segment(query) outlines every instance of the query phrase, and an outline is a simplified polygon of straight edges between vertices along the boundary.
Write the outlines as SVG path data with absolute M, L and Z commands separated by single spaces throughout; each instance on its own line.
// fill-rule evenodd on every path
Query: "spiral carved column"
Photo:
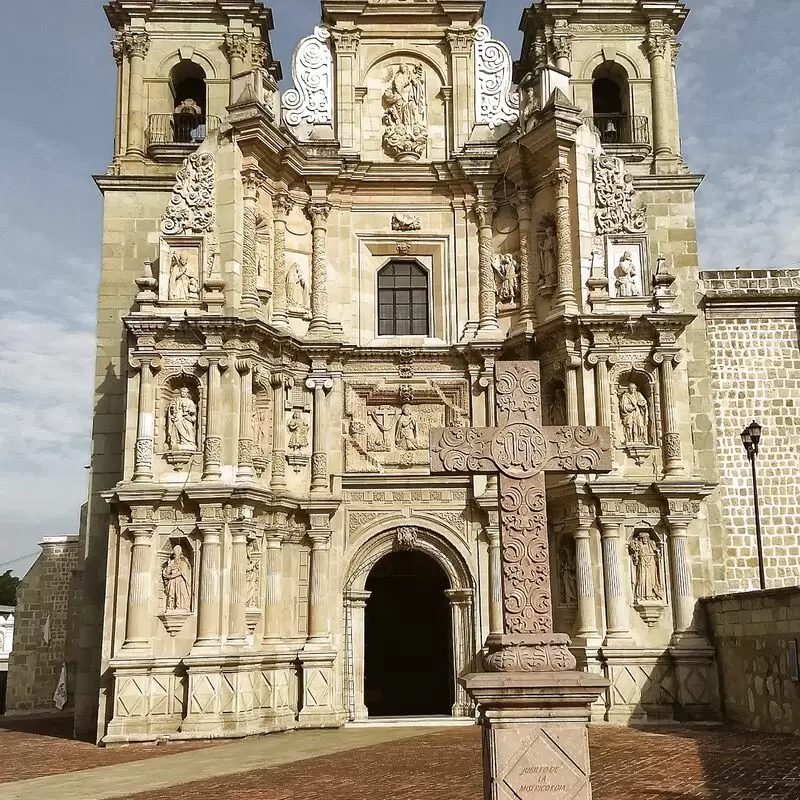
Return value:
M 294 206 L 292 199 L 286 194 L 278 194 L 273 198 L 274 222 L 272 318 L 273 324 L 279 327 L 288 327 L 287 293 L 286 288 L 286 240 L 287 218 Z
M 478 223 L 479 251 L 479 333 L 495 334 L 500 330 L 497 318 L 496 303 L 496 293 L 493 267 L 494 251 L 492 222 L 496 207 L 490 203 L 478 203 L 474 208 Z
M 331 209 L 331 205 L 327 203 L 312 203 L 307 207 L 306 212 L 312 223 L 312 264 L 311 287 L 311 309 L 312 317 L 309 328 L 309 334 L 323 335 L 327 333 L 329 328 L 328 317 L 327 260 L 327 222 Z
M 557 248 L 557 288 L 553 300 L 554 309 L 562 309 L 570 313 L 576 313 L 578 309 L 573 285 L 572 236 L 571 214 L 569 189 L 572 173 L 568 166 L 560 166 L 550 173 L 551 182 L 555 190 L 555 205 Z
M 256 244 L 257 210 L 256 209 L 261 181 L 261 174 L 254 170 L 248 170 L 242 173 L 243 191 L 243 244 L 242 267 L 242 293 L 241 304 L 243 309 L 254 310 L 260 310 L 260 300 L 257 288 L 258 270 Z

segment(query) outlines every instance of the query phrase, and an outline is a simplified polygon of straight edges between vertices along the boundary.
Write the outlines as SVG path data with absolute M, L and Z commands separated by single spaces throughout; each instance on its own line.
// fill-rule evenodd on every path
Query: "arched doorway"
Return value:
M 447 575 L 433 558 L 418 550 L 392 552 L 382 557 L 370 571 L 365 587 L 370 594 L 366 603 L 364 641 L 364 700 L 370 717 L 450 715 L 454 700 L 451 606 L 445 593 L 449 586 Z

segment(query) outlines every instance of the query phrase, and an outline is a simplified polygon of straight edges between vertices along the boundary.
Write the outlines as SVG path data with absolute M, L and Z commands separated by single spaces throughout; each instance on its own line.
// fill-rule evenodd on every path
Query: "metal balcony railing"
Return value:
M 149 116 L 148 137 L 148 143 L 149 147 L 165 145 L 199 145 L 205 138 L 208 132 L 218 129 L 221 118 L 211 115 L 179 114 L 157 114 Z
M 626 114 L 608 114 L 604 115 L 594 115 L 593 123 L 599 134 L 602 143 L 611 145 L 620 144 L 650 145 L 649 121 L 646 116 L 630 116 Z

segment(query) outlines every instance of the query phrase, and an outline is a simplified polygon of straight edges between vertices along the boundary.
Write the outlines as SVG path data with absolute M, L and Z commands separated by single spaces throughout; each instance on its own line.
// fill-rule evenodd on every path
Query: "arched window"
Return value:
M 631 142 L 630 107 L 628 77 L 624 68 L 613 62 L 607 61 L 596 68 L 593 74 L 592 94 L 594 123 L 600 134 L 602 142 L 611 144 Z
M 170 87 L 173 95 L 174 107 L 172 124 L 173 128 L 173 141 L 190 143 L 201 141 L 205 138 L 206 124 L 206 78 L 204 70 L 198 65 L 188 60 L 183 60 L 170 71 Z
M 403 260 L 394 260 L 381 269 L 378 274 L 378 336 L 405 336 L 410 335 L 429 336 L 429 318 L 428 275 L 424 268 L 415 261 Z

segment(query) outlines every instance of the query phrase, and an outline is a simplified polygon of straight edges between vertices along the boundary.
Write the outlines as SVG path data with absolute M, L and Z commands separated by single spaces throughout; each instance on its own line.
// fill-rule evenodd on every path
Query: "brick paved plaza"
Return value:
M 345 800 L 481 800 L 479 730 L 474 727 L 426 730 L 371 729 L 291 733 L 213 746 L 203 752 L 187 753 L 187 749 L 206 745 L 138 746 L 102 749 L 63 738 L 65 726 L 51 728 L 48 735 L 16 730 L 0 730 L 2 761 L 0 800 L 124 798 L 128 800 Z M 767 735 L 720 728 L 662 729 L 637 730 L 599 725 L 590 729 L 595 800 L 800 800 L 800 737 Z M 144 785 L 160 770 L 168 776 L 157 789 L 130 794 L 125 786 Z M 260 751 L 265 754 L 260 763 L 280 765 L 252 770 Z M 28 779 L 77 770 L 84 771 L 60 778 Z M 202 767 L 205 779 L 193 781 Z M 316 757 L 303 757 L 314 752 L 327 753 Z M 213 777 L 217 761 L 220 775 Z

